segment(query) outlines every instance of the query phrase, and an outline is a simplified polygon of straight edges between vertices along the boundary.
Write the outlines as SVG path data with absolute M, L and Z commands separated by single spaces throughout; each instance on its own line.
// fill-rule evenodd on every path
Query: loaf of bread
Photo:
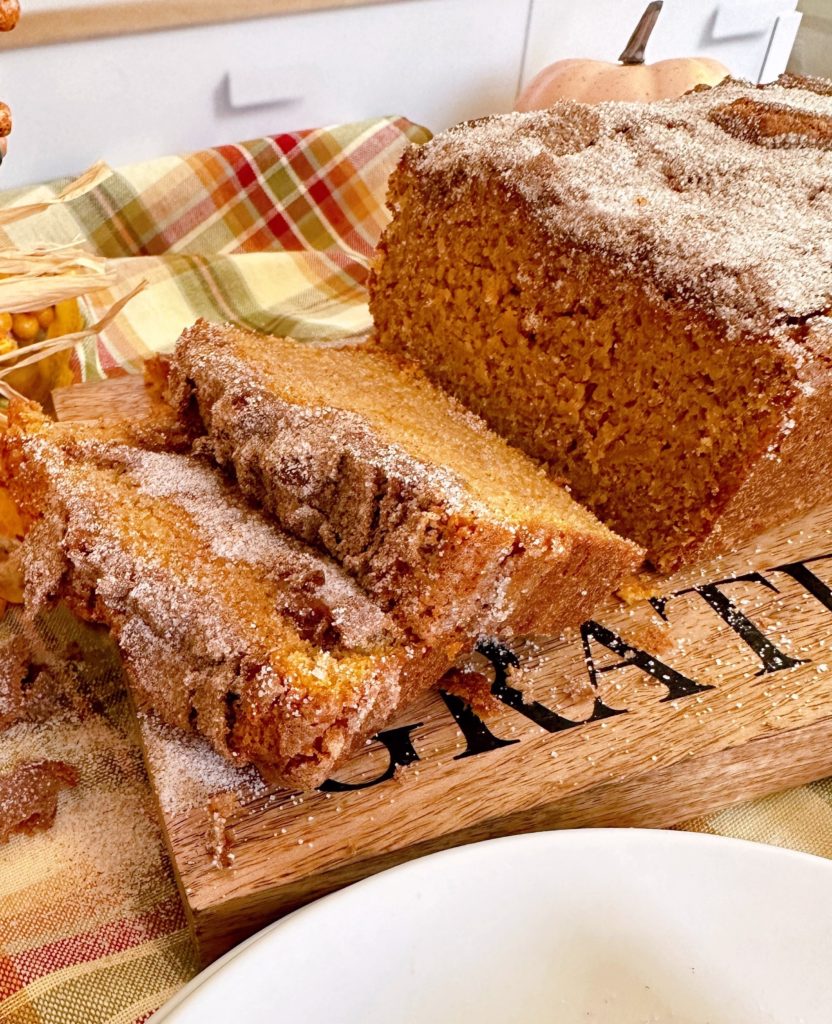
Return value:
M 647 548 L 652 564 L 666 571 L 696 555 L 721 549 L 798 514 L 832 493 L 832 386 L 832 82 L 786 77 L 762 89 L 734 81 L 654 104 L 605 103 L 595 107 L 564 101 L 545 111 L 491 117 L 459 126 L 405 153 L 389 187 L 393 220 L 383 236 L 371 285 L 371 307 L 381 347 L 417 358 L 430 376 L 543 465 L 612 528 Z
M 565 626 L 580 623 L 642 559 L 638 547 L 614 535 L 524 456 L 486 428 L 485 424 L 428 382 L 416 366 L 365 347 L 317 346 L 199 322 L 180 337 L 170 367 L 168 396 L 183 417 L 206 435 L 201 444 L 221 465 L 232 469 L 241 492 L 272 514 L 284 528 L 336 558 L 410 636 L 455 648 L 473 636 L 509 636 L 526 633 L 558 634 Z
M 10 426 L 0 437 L 0 469 L 31 527 L 24 543 L 25 600 L 28 614 L 61 600 L 82 617 L 110 626 L 122 654 L 134 704 L 168 723 L 201 734 L 221 753 L 240 765 L 254 763 L 267 779 L 294 787 L 315 787 L 401 704 L 436 682 L 450 664 L 449 651 L 411 642 L 335 562 L 292 539 L 244 501 L 214 467 L 194 456 L 163 450 L 171 435 L 165 430 L 159 436 L 162 450 L 152 450 L 153 430 L 50 423 L 22 403 L 10 409 Z M 0 672 L 0 696 L 18 694 L 15 675 L 4 683 Z

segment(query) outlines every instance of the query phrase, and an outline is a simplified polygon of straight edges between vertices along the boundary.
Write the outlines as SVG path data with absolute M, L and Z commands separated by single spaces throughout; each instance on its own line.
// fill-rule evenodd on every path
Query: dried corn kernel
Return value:
M 35 339 L 40 329 L 40 326 L 36 316 L 29 313 L 19 313 L 12 316 L 12 331 L 19 341 L 31 341 Z
M 22 313 L 0 312 L 0 354 L 18 349 L 37 341 L 56 338 L 82 329 L 84 322 L 76 299 L 69 299 L 43 309 Z M 72 351 L 68 349 L 46 356 L 22 368 L 0 363 L 6 383 L 27 397 L 44 404 L 48 403 L 52 390 L 72 384 L 73 376 L 71 367 Z
M 35 363 L 11 370 L 5 380 L 12 387 L 27 397 L 45 405 L 48 402 L 52 391 L 56 388 L 67 386 L 74 382 L 71 368 L 72 350 L 68 349 L 48 356 Z
M 39 324 L 42 329 L 46 330 L 55 319 L 55 311 L 53 307 L 49 306 L 37 312 L 36 316 Z
M 84 325 L 83 320 L 78 305 L 77 300 L 73 299 L 61 301 L 55 305 L 56 322 L 61 324 L 61 328 L 60 334 L 66 334 L 76 332 L 82 329 Z

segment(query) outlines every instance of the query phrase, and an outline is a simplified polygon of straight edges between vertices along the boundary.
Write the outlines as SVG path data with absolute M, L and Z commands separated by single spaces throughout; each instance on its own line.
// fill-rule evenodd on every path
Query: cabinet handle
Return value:
M 776 21 L 758 78 L 758 82 L 765 83 L 773 80 L 779 76 L 785 69 L 792 51 L 797 33 L 802 17 L 802 13 L 794 11 L 781 15 Z
M 230 106 L 234 109 L 243 109 L 271 105 L 295 103 L 308 98 L 314 86 L 314 68 L 304 65 L 279 65 L 271 67 L 256 66 L 236 68 L 228 72 L 228 92 Z

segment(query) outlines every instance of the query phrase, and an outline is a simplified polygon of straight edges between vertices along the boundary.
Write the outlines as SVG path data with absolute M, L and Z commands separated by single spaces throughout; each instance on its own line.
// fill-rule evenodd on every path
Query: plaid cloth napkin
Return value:
M 88 322 L 95 322 L 116 300 L 144 278 L 149 284 L 99 340 L 78 350 L 77 378 L 96 379 L 136 369 L 151 352 L 170 349 L 183 328 L 199 316 L 241 324 L 267 333 L 290 334 L 298 339 L 358 337 L 370 327 L 364 286 L 373 249 L 388 216 L 384 203 L 387 178 L 407 142 L 426 142 L 429 132 L 400 117 L 276 136 L 180 156 L 161 158 L 117 171 L 86 196 L 0 230 L 0 245 L 70 244 L 78 241 L 111 261 L 120 272 L 119 287 L 99 291 L 84 303 Z M 0 203 L 34 203 L 57 194 L 62 182 L 6 193 Z
M 399 117 L 363 123 L 278 136 L 182 156 L 155 160 L 119 171 L 84 198 L 0 230 L 0 245 L 83 242 L 122 269 L 120 285 L 86 303 L 85 314 L 91 323 L 142 278 L 150 283 L 102 337 L 79 348 L 74 366 L 79 381 L 134 371 L 150 352 L 169 349 L 182 329 L 199 315 L 302 338 L 361 338 L 370 328 L 365 289 L 369 259 L 387 216 L 384 206 L 386 179 L 407 142 L 425 142 L 428 132 Z M 196 960 L 152 805 L 117 666 L 71 617 L 56 615 L 42 626 L 49 649 L 86 665 L 78 685 L 87 711 L 80 719 L 57 720 L 44 727 L 19 726 L 0 734 L 0 773 L 15 762 L 47 757 L 68 760 L 79 768 L 79 786 L 61 795 L 58 818 L 51 832 L 14 838 L 0 850 L 0 1022 L 23 1024 L 129 1024 L 146 1019 L 197 971 Z M 826 781 L 688 822 L 677 827 L 748 838 L 832 857 L 832 782 Z M 30 202 L 56 194 L 57 185 L 0 195 L 0 204 Z M 20 628 L 14 611 L 0 625 L 0 635 Z

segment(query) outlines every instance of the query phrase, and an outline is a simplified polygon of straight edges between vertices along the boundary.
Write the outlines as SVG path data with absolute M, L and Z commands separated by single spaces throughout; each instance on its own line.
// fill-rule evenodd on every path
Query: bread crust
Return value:
M 61 600 L 81 617 L 108 625 L 120 647 L 135 705 L 171 724 L 203 735 L 217 751 L 238 764 L 254 764 L 268 780 L 299 788 L 315 787 L 404 700 L 434 684 L 450 664 L 446 652 L 406 642 L 397 628 L 332 561 L 302 546 L 245 505 L 216 471 L 192 456 L 138 447 L 135 429 L 108 425 L 97 438 L 94 426 L 50 425 L 25 408 L 11 409 L 10 428 L 0 439 L 0 459 L 6 480 L 33 524 L 24 544 L 25 598 L 29 614 Z
M 391 181 L 389 201 L 394 218 L 382 239 L 369 288 L 380 345 L 420 359 L 429 373 L 506 437 L 572 483 L 576 495 L 614 528 L 644 544 L 653 563 L 665 570 L 728 549 L 830 497 L 830 348 L 832 256 L 832 82 L 788 76 L 761 89 L 734 80 L 675 100 L 647 105 L 558 103 L 547 111 L 493 117 L 463 125 L 406 152 Z M 595 365 L 584 353 L 558 349 L 557 316 L 587 323 L 628 295 L 635 311 L 626 327 L 670 317 L 690 357 L 684 375 L 651 378 L 644 366 L 629 372 L 614 357 L 622 349 L 620 323 Z M 669 408 L 664 437 L 641 438 L 637 412 L 606 464 L 591 448 L 616 417 L 615 405 L 594 422 L 584 412 L 618 374 L 645 423 Z M 730 380 L 712 417 L 702 402 L 703 429 L 683 449 L 679 419 L 687 410 L 670 395 L 722 394 L 708 379 L 721 364 L 736 381 L 746 370 L 755 393 L 744 406 Z M 541 407 L 558 369 L 555 353 L 575 393 L 576 432 L 546 439 L 555 406 Z M 450 249 L 457 227 L 465 252 L 443 286 L 411 287 L 415 267 L 433 268 Z M 453 309 L 454 295 L 476 273 L 479 292 L 495 287 L 472 312 L 470 329 Z M 603 493 L 605 471 L 613 464 L 639 483 L 626 492 L 625 508 Z M 506 268 L 493 257 L 497 219 L 521 253 L 522 266 Z M 663 500 L 681 478 L 695 482 L 697 501 Z M 479 244 L 470 208 L 497 210 Z M 434 245 L 406 228 L 422 221 L 427 237 L 438 223 L 453 223 Z M 482 384 L 482 365 L 505 370 L 497 385 Z M 530 411 L 524 421 L 510 407 L 522 404 L 524 391 Z M 505 356 L 487 347 L 494 337 L 505 339 Z M 551 299 L 576 285 L 562 309 Z M 649 356 L 654 339 L 645 328 L 640 338 Z M 672 485 L 653 499 L 664 476 Z M 655 474 L 648 480 L 648 458 L 655 458 Z
M 232 468 L 242 492 L 273 515 L 284 528 L 335 557 L 410 635 L 455 649 L 478 635 L 509 636 L 530 632 L 554 634 L 585 619 L 623 576 L 640 565 L 641 551 L 601 527 L 553 485 L 542 486 L 538 469 L 435 389 L 415 369 L 372 350 L 318 350 L 284 339 L 273 339 L 199 322 L 180 337 L 169 371 L 169 399 L 187 421 L 197 409 L 205 435 L 198 443 L 224 466 Z M 540 504 L 514 520 L 472 493 L 469 481 L 437 455 L 432 463 L 414 447 L 405 425 L 380 427 L 348 393 L 350 373 L 369 373 L 383 406 L 385 388 L 424 407 L 425 433 L 458 431 L 465 453 L 486 451 L 520 474 L 540 493 Z M 303 372 L 312 380 L 337 368 L 345 375 L 344 392 L 309 404 L 302 386 Z M 556 499 L 568 510 L 561 520 L 543 516 Z
M 727 503 L 710 534 L 695 554 L 703 560 L 730 551 L 749 539 L 769 529 L 798 518 L 811 509 L 832 500 L 832 373 L 832 317 L 814 318 L 805 325 L 802 343 L 806 356 L 795 369 L 798 388 L 781 428 L 751 465 L 740 486 Z

